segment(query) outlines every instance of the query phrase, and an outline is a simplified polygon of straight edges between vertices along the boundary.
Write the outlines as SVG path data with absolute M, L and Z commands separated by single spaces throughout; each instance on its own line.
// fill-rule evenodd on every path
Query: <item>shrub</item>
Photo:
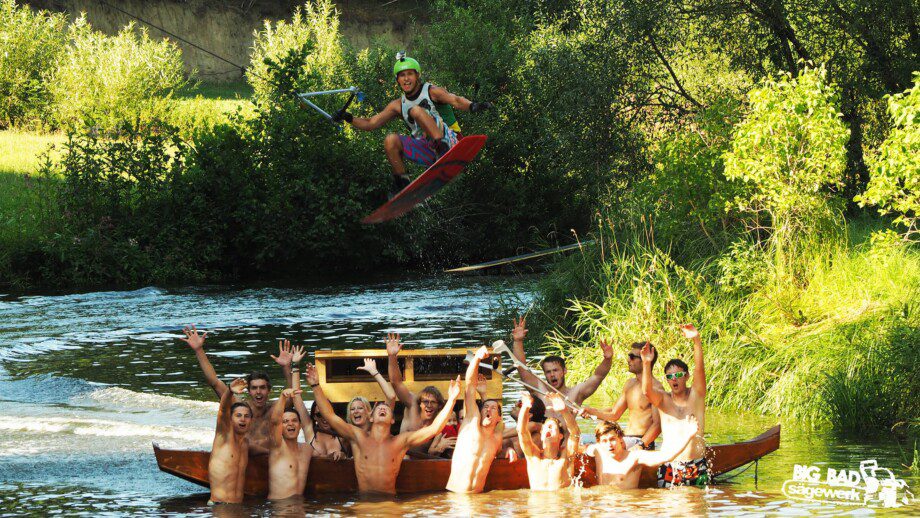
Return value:
M 257 101 L 277 99 L 279 95 L 288 97 L 292 93 L 289 88 L 296 88 L 302 91 L 315 91 L 347 87 L 351 83 L 344 57 L 345 49 L 338 27 L 339 23 L 332 0 L 318 0 L 314 3 L 308 2 L 296 9 L 289 23 L 283 20 L 273 23 L 266 21 L 262 29 L 255 32 L 250 66 L 246 72 L 248 80 L 253 87 Z M 298 70 L 289 71 L 298 78 L 297 84 L 287 84 L 284 78 L 270 79 L 269 69 L 293 50 L 304 50 Z
M 135 30 L 133 23 L 125 27 L 115 36 L 108 36 L 91 28 L 84 18 L 78 18 L 69 28 L 70 45 L 60 58 L 50 88 L 55 104 L 55 119 L 60 126 L 86 125 L 106 131 L 120 131 L 122 127 L 142 125 L 163 119 L 169 110 L 171 93 L 185 84 L 181 52 L 177 46 L 165 39 L 158 42 L 151 39 L 145 29 Z
M 888 110 L 893 122 L 893 129 L 871 161 L 871 178 L 865 192 L 855 199 L 862 205 L 870 204 L 878 206 L 881 214 L 895 214 L 894 223 L 904 227 L 903 235 L 907 239 L 913 239 L 920 234 L 920 74 L 916 72 L 914 86 L 903 93 L 888 97 Z
M 56 60 L 66 45 L 66 17 L 62 14 L 54 14 L 44 11 L 36 12 L 27 7 L 21 7 L 13 0 L 0 0 L 0 128 L 15 126 L 45 126 L 52 96 L 48 88 Z
M 849 133 L 837 109 L 837 96 L 832 85 L 826 81 L 826 71 L 822 68 L 807 68 L 795 77 L 788 73 L 777 80 L 768 79 L 749 93 L 750 113 L 736 126 L 730 150 L 724 154 L 726 178 L 744 183 L 747 192 L 736 197 L 732 205 L 736 208 L 754 215 L 756 228 L 767 227 L 780 279 L 791 273 L 793 280 L 802 281 L 802 274 L 795 269 L 800 246 L 797 241 L 804 236 L 813 236 L 817 230 L 833 228 L 834 213 L 828 188 L 841 185 L 846 162 L 846 144 Z

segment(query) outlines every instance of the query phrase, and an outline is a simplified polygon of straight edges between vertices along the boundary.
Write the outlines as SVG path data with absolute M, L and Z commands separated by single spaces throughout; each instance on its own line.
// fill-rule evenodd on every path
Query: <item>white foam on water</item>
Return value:
M 162 410 L 180 410 L 192 412 L 202 417 L 212 417 L 216 415 L 219 404 L 215 402 L 191 400 L 155 394 L 137 392 L 118 387 L 106 387 L 72 398 L 73 403 L 88 401 L 111 407 L 122 407 L 145 411 Z
M 141 424 L 105 419 L 78 417 L 0 416 L 0 430 L 6 438 L 0 445 L 0 457 L 21 455 L 25 452 L 35 452 L 102 453 L 107 451 L 142 450 L 148 449 L 153 441 L 166 441 L 188 447 L 207 447 L 213 440 L 213 429 L 195 427 Z

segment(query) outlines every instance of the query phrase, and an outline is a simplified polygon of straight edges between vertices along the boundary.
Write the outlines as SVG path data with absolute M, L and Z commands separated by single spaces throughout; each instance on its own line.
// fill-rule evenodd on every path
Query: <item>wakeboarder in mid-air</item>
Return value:
M 410 132 L 408 136 L 391 133 L 385 137 L 384 146 L 387 157 L 392 167 L 393 187 L 390 193 L 394 195 L 410 184 L 403 158 L 408 159 L 429 168 L 459 141 L 459 129 L 453 109 L 477 113 L 493 108 L 490 102 L 473 102 L 421 79 L 421 67 L 418 61 L 399 52 L 393 68 L 395 79 L 403 94 L 400 98 L 392 101 L 380 112 L 368 118 L 355 117 L 344 108 L 335 113 L 333 120 L 337 122 L 347 122 L 357 129 L 368 131 L 376 130 L 395 118 L 402 117 Z

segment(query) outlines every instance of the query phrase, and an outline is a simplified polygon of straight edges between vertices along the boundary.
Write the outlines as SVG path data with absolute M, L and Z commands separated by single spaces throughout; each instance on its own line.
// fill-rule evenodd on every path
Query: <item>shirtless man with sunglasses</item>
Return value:
M 645 344 L 640 353 L 642 364 L 641 385 L 644 393 L 651 403 L 660 411 L 662 432 L 666 442 L 680 434 L 681 426 L 680 422 L 690 416 L 695 417 L 698 424 L 698 434 L 694 436 L 683 450 L 672 461 L 661 465 L 658 471 L 658 487 L 669 487 L 681 485 L 704 486 L 709 483 L 709 468 L 706 456 L 706 445 L 703 436 L 705 428 L 705 405 L 706 383 L 702 345 L 699 333 L 693 325 L 688 324 L 680 326 L 683 336 L 692 341 L 694 354 L 694 369 L 691 377 L 686 363 L 679 359 L 672 359 L 665 366 L 666 380 L 671 389 L 670 394 L 654 385 L 651 370 L 655 353 L 650 344 Z M 692 384 L 688 388 L 688 378 L 692 378 Z

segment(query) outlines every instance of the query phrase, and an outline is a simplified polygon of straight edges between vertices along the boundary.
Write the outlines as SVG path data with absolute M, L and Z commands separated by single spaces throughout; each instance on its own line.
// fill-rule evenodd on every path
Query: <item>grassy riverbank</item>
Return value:
M 920 392 L 920 250 L 897 242 L 873 242 L 868 236 L 885 225 L 883 221 L 862 219 L 848 223 L 846 235 L 809 251 L 807 281 L 801 287 L 778 281 L 766 270 L 763 284 L 755 289 L 740 291 L 727 285 L 717 257 L 682 264 L 668 251 L 660 248 L 645 235 L 618 237 L 608 228 L 599 231 L 600 245 L 560 262 L 541 284 L 534 319 L 538 336 L 545 332 L 544 350 L 568 356 L 570 377 L 577 380 L 588 375 L 598 363 L 597 336 L 610 336 L 617 345 L 649 339 L 659 348 L 660 357 L 655 374 L 660 376 L 663 364 L 670 358 L 681 358 L 692 365 L 692 350 L 676 329 L 679 323 L 694 322 L 702 331 L 705 346 L 709 405 L 727 410 L 749 410 L 847 430 L 897 428 L 904 431 L 920 417 L 920 402 L 909 395 Z M 610 374 L 594 402 L 615 399 L 629 374 L 618 365 Z

